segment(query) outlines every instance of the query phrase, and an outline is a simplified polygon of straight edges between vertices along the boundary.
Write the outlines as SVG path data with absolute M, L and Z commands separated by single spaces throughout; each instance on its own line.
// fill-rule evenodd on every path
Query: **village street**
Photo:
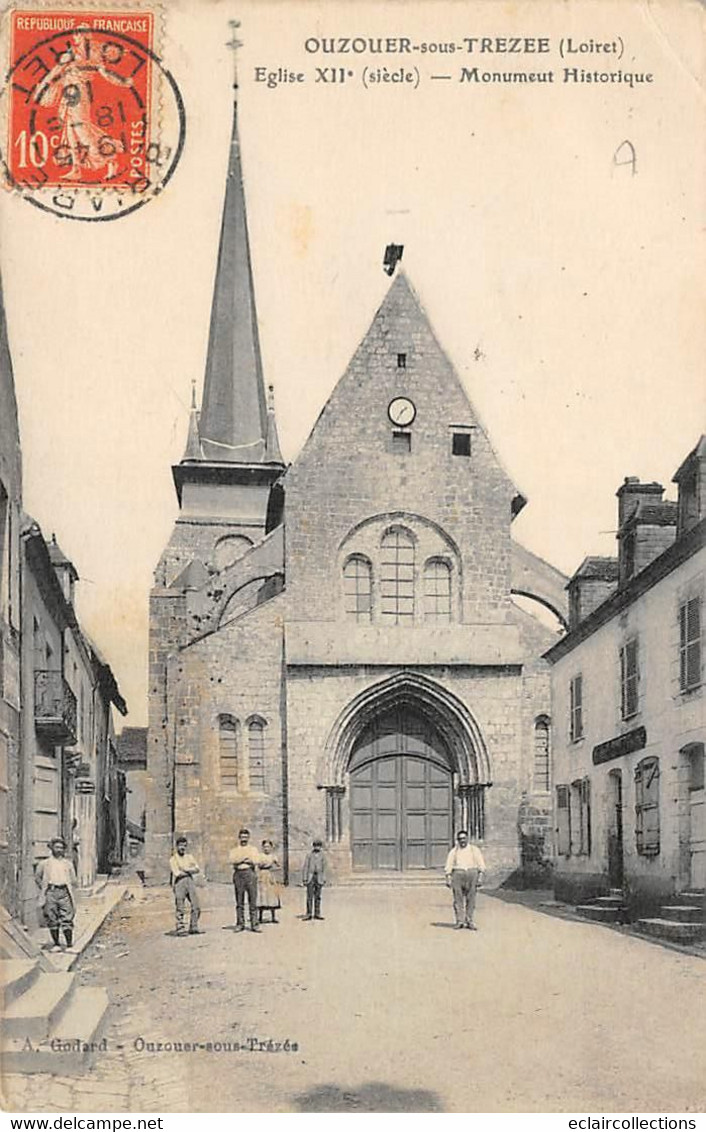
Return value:
M 114 1005 L 107 1035 L 108 1049 L 85 1078 L 7 1077 L 5 1105 L 24 1111 L 244 1111 L 620 1111 L 700 1111 L 706 1099 L 705 961 L 593 924 L 561 919 L 484 895 L 479 898 L 477 933 L 452 930 L 450 900 L 445 887 L 335 888 L 325 892 L 324 922 L 302 922 L 302 889 L 288 889 L 279 925 L 264 925 L 261 935 L 232 932 L 231 892 L 226 885 L 203 888 L 205 935 L 174 938 L 172 897 L 167 889 L 152 889 L 120 905 L 77 965 L 82 983 L 107 986 Z M 158 1050 L 155 1043 L 254 1043 L 259 1047 L 235 1052 L 201 1049 L 184 1052 Z M 270 1040 L 282 1047 L 270 1053 L 258 1045 Z

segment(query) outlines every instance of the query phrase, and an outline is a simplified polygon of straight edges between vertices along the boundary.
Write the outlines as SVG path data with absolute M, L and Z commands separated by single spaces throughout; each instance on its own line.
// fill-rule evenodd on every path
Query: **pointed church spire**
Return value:
M 201 460 L 203 457 L 199 433 L 199 416 L 196 401 L 196 383 L 192 380 L 192 390 L 189 427 L 186 448 L 184 453 L 183 460 Z
M 283 460 L 279 443 L 275 417 L 274 394 L 274 389 L 273 385 L 268 385 L 267 412 L 266 455 L 267 462 L 283 463 Z
M 266 449 L 268 422 L 249 245 L 237 119 L 237 80 L 234 86 L 233 124 L 217 266 L 213 298 L 202 409 L 199 421 L 199 433 L 203 458 L 216 462 L 229 462 L 245 464 L 261 463 L 268 460 Z

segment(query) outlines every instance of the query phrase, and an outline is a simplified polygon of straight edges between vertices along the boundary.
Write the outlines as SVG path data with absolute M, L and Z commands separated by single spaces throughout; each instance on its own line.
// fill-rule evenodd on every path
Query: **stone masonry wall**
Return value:
M 274 841 L 281 861 L 287 845 L 283 766 L 287 748 L 282 699 L 283 601 L 279 596 L 181 650 L 170 659 L 171 712 L 177 788 L 175 811 L 175 830 L 186 835 L 208 878 L 224 881 L 232 878 L 227 854 L 237 840 L 238 828 L 247 825 L 256 844 L 266 837 Z M 224 713 L 237 720 L 238 769 L 241 780 L 248 755 L 248 723 L 254 716 L 265 722 L 265 793 L 256 793 L 221 785 L 219 757 L 219 716 Z

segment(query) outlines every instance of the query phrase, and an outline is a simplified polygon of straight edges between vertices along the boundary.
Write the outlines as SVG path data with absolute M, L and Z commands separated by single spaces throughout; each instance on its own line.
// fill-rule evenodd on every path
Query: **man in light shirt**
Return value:
M 75 911 L 75 891 L 77 880 L 73 864 L 65 857 L 66 843 L 62 837 L 55 837 L 48 843 L 52 855 L 38 863 L 35 873 L 35 879 L 40 889 L 39 903 L 52 940 L 51 951 L 63 950 L 65 947 L 72 948 Z M 61 944 L 60 931 L 64 932 L 65 944 Z
M 245 930 L 245 898 L 247 894 L 251 927 L 252 932 L 259 932 L 257 909 L 257 870 L 260 859 L 260 854 L 256 847 L 250 844 L 250 830 L 243 828 L 238 833 L 238 844 L 230 851 L 229 860 L 233 867 L 233 879 L 236 908 L 236 933 Z
M 456 929 L 477 930 L 473 917 L 475 908 L 477 884 L 485 868 L 485 863 L 480 849 L 475 845 L 469 843 L 467 830 L 460 830 L 457 835 L 457 844 L 448 855 L 445 867 L 446 880 L 452 889 Z
M 201 871 L 193 855 L 187 852 L 188 841 L 184 835 L 176 839 L 176 851 L 170 859 L 171 882 L 175 898 L 176 920 L 176 936 L 185 936 L 189 934 L 203 934 L 198 927 L 200 912 L 200 905 L 193 877 Z M 190 906 L 190 926 L 187 932 L 185 924 L 185 903 L 188 898 Z

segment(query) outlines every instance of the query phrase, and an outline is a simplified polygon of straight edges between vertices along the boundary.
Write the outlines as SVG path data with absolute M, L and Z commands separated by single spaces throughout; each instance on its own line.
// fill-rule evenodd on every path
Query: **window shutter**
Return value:
M 582 850 L 586 855 L 590 855 L 591 851 L 591 785 L 590 778 L 586 777 L 583 781 L 581 794 L 582 802 Z
M 635 770 L 636 808 L 636 846 L 639 853 L 645 855 L 657 855 L 660 851 L 659 772 L 659 759 L 653 757 L 642 760 Z
M 582 693 L 582 674 L 578 674 L 572 680 L 570 684 L 570 737 L 573 742 L 579 739 L 583 736 L 583 716 Z
M 695 687 L 701 682 L 701 598 L 694 598 L 687 603 L 686 621 L 687 625 L 687 681 L 688 687 Z
M 626 719 L 637 713 L 639 701 L 638 696 L 638 643 L 636 639 L 627 642 L 620 650 L 621 674 L 621 718 Z
M 557 854 L 569 857 L 571 849 L 570 797 L 568 786 L 562 785 L 556 787 L 557 821 Z
M 680 689 L 684 691 L 697 687 L 701 682 L 702 655 L 701 650 L 701 597 L 697 596 L 683 603 L 680 607 Z

